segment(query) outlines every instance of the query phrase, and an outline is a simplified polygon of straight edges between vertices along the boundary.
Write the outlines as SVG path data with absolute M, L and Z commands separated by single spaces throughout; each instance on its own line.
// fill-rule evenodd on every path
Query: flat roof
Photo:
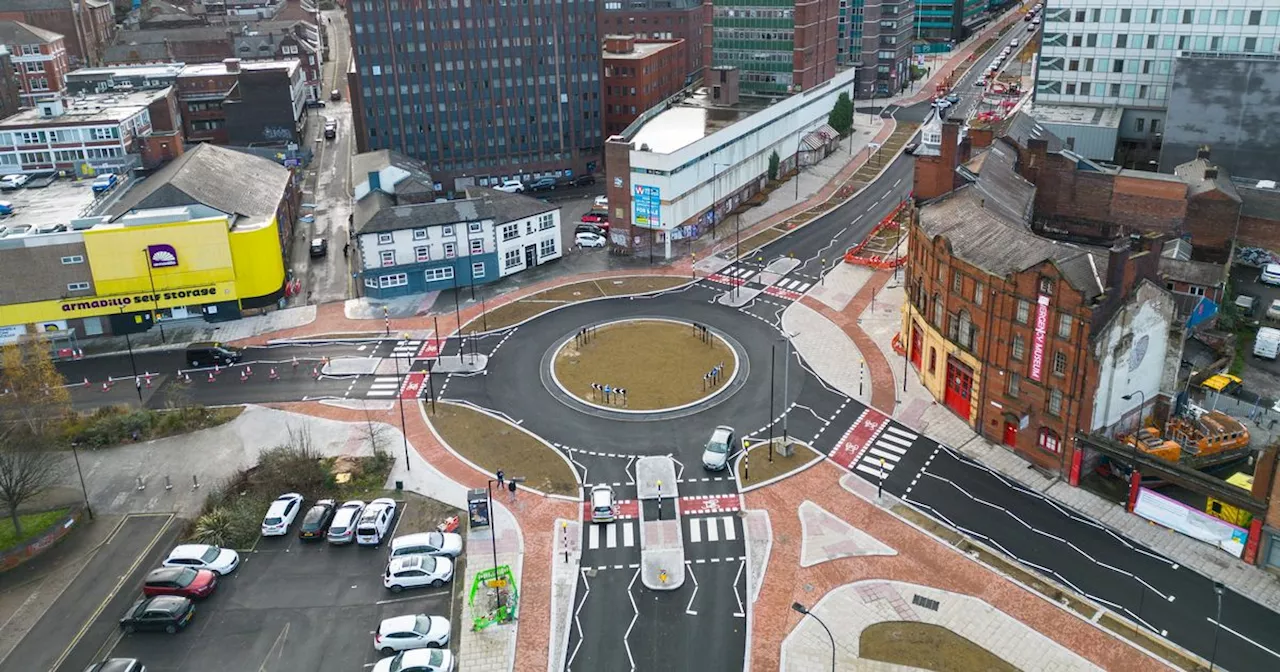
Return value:
M 37 226 L 65 224 L 69 230 L 71 221 L 80 217 L 80 213 L 96 200 L 91 188 L 92 180 L 86 179 L 79 182 L 67 179 L 57 179 L 47 187 L 33 188 L 28 187 L 16 190 L 0 192 L 0 201 L 13 203 L 14 214 L 0 219 L 0 226 L 11 228 L 21 225 Z
M 611 51 L 607 49 L 602 49 L 604 60 L 632 60 L 645 58 L 666 49 L 677 45 L 683 40 L 641 41 L 637 39 L 633 44 L 633 51 L 622 53 Z M 602 41 L 613 39 L 623 39 L 635 36 L 629 35 L 606 35 Z
M 261 70 L 286 69 L 291 72 L 300 66 L 300 62 L 296 58 L 286 60 L 256 61 L 240 61 L 239 65 L 241 70 Z M 214 63 L 188 64 L 178 76 L 182 77 L 197 76 L 208 76 L 228 73 L 225 63 Z
M 1035 105 L 1027 112 L 1042 123 L 1065 124 L 1081 126 L 1092 126 L 1102 128 L 1118 129 L 1121 122 L 1123 109 L 1114 107 L 1108 108 L 1084 106 L 1050 105 Z
M 644 151 L 662 154 L 672 153 L 709 135 L 768 107 L 771 101 L 760 98 L 741 98 L 738 104 L 731 106 L 717 106 L 710 102 L 706 88 L 701 88 L 687 99 L 658 114 L 640 127 L 630 140 L 637 149 L 646 144 L 650 149 Z
M 170 87 L 159 89 L 150 89 L 136 91 L 81 95 L 64 99 L 64 113 L 56 117 L 43 117 L 39 108 L 26 108 L 0 121 L 0 131 L 6 128 L 38 126 L 57 123 L 64 124 L 123 121 L 137 114 L 152 102 L 166 95 Z
M 71 71 L 65 75 L 70 78 L 101 76 L 119 76 L 123 75 L 148 77 L 149 76 L 175 76 L 185 67 L 185 63 L 172 63 L 110 66 L 102 67 L 82 68 Z

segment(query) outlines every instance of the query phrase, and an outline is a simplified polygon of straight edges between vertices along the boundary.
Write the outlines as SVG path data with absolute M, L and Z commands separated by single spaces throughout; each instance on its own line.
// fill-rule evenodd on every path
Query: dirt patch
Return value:
M 690 280 L 680 276 L 637 276 L 575 283 L 546 290 L 488 311 L 484 319 L 473 321 L 462 330 L 467 334 L 478 333 L 486 329 L 491 330 L 512 326 L 560 306 L 595 298 L 660 291 L 681 285 Z
M 574 302 L 603 297 L 604 293 L 596 281 L 585 281 L 557 287 L 540 292 L 528 298 L 533 300 L 546 301 Z
M 457 452 L 491 474 L 501 469 L 509 476 L 523 476 L 528 486 L 546 493 L 573 496 L 579 495 L 579 486 L 569 465 L 548 446 L 524 431 L 508 423 L 467 407 L 448 403 L 438 403 L 434 414 L 427 408 L 429 421 L 444 440 Z
M 861 632 L 858 655 L 862 658 L 927 670 L 954 672 L 1020 672 L 1017 668 L 973 642 L 941 626 L 917 622 L 883 622 L 870 625 Z
M 557 353 L 553 365 L 557 379 L 571 394 L 593 403 L 614 405 L 629 410 L 652 410 L 676 407 L 699 400 L 713 391 L 703 376 L 720 365 L 720 385 L 725 385 L 734 375 L 735 362 L 732 349 L 717 337 L 704 342 L 691 324 L 652 320 L 641 320 L 606 325 L 592 331 L 590 337 L 583 342 L 571 341 Z M 592 388 L 593 383 L 627 390 L 625 400 L 608 397 Z
M 483 320 L 476 320 L 464 327 L 463 332 L 467 334 L 479 333 L 487 328 L 489 330 L 499 329 L 515 325 L 564 304 L 560 301 L 540 302 L 525 300 L 519 300 L 488 311 Z
M 749 480 L 743 468 L 745 461 L 738 461 L 738 479 L 744 486 L 762 482 L 800 469 L 814 459 L 818 454 L 806 446 L 796 444 L 792 456 L 783 456 L 775 446 L 772 462 L 769 458 L 768 441 L 752 446 L 748 453 L 750 459 L 749 470 Z
M 661 291 L 674 288 L 689 282 L 693 279 L 682 276 L 641 276 L 639 277 L 599 280 L 595 282 L 606 295 L 612 296 Z

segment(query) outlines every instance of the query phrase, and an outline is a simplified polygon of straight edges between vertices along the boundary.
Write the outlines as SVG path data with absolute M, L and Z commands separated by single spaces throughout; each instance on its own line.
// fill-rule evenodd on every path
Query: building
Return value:
M 687 99 L 646 111 L 625 133 L 610 137 L 606 145 L 606 176 L 611 244 L 623 252 L 670 258 L 681 249 L 673 243 L 709 233 L 732 212 L 766 185 L 770 154 L 779 154 L 781 173 L 795 167 L 798 154 L 805 149 L 805 139 L 823 126 L 840 93 L 852 93 L 856 72 L 851 69 L 840 72 L 833 79 L 815 89 L 792 95 L 773 103 L 764 98 L 745 98 L 735 103 L 732 76 L 717 102 L 718 74 L 737 74 L 735 68 L 712 68 L 712 83 Z
M 390 0 L 345 3 L 353 36 L 356 86 L 352 90 L 356 128 L 365 129 L 357 137 L 358 150 L 391 149 L 426 162 L 434 177 L 456 193 L 471 184 L 490 185 L 512 178 L 525 180 L 540 176 L 568 177 L 598 171 L 603 143 L 600 92 L 600 45 L 597 36 L 597 2 L 564 2 L 459 6 L 437 0 L 409 4 Z
M 0 44 L 0 120 L 17 112 L 21 104 L 21 88 L 12 56 L 6 46 Z
M 911 84 L 911 63 L 914 41 L 912 30 L 917 4 L 916 0 L 884 0 L 876 6 L 860 2 L 856 5 L 858 12 L 854 17 L 853 32 L 857 37 L 850 40 L 849 62 L 857 65 L 858 72 L 856 98 L 895 95 Z
M 133 25 L 128 21 L 124 24 L 128 28 L 158 29 L 169 28 L 182 28 L 203 26 L 208 24 L 207 16 L 203 13 L 189 12 L 185 9 L 164 0 L 143 0 L 138 8 L 137 25 Z
M 0 21 L 0 45 L 6 46 L 12 57 L 13 66 L 20 92 L 20 102 L 22 106 L 33 107 L 38 101 L 55 99 L 63 95 L 64 85 L 63 80 L 70 67 L 63 36 L 48 30 L 16 21 Z
M 231 57 L 222 63 L 186 65 L 177 79 L 176 86 L 186 137 L 189 142 L 211 142 L 219 144 L 254 145 L 300 143 L 305 114 L 305 105 L 310 92 L 298 60 L 243 62 Z
M 809 91 L 835 76 L 838 54 L 839 0 L 714 0 L 711 4 L 710 28 L 704 30 L 704 61 L 707 65 L 737 67 L 741 72 L 741 89 L 744 94 L 777 97 L 800 91 Z
M 116 32 L 113 6 L 109 0 L 6 0 L 0 7 L 0 21 L 18 21 L 64 36 L 70 67 L 76 67 L 99 64 L 103 49 L 112 41 Z
M 598 35 L 627 34 L 643 39 L 668 40 L 684 40 L 684 63 L 676 73 L 685 83 L 690 83 L 703 76 L 703 35 L 705 19 L 703 0 L 605 0 L 598 8 Z
M 1034 95 L 1036 103 L 1122 110 L 1122 118 L 1118 129 L 1116 162 L 1127 167 L 1154 167 L 1159 156 L 1180 55 L 1188 52 L 1224 54 L 1276 54 L 1280 41 L 1280 0 L 1268 0 L 1225 7 L 1207 2 L 1183 3 L 1155 0 L 1137 8 L 1097 0 L 1067 0 L 1062 3 L 1048 3 L 1044 9 L 1041 50 Z M 1200 86 L 1211 88 L 1216 84 L 1206 81 Z M 1075 135 L 1058 131 L 1059 136 Z
M 82 68 L 69 72 L 64 79 L 66 94 L 70 96 L 104 93 L 116 91 L 123 92 L 132 90 L 157 89 L 175 85 L 179 75 L 186 65 L 182 63 L 162 63 L 147 65 L 108 66 L 91 68 Z
M 64 170 L 86 175 L 98 170 L 127 171 L 141 164 L 145 138 L 157 133 L 168 134 L 178 130 L 179 116 L 172 88 L 123 93 L 97 94 L 42 102 L 35 108 L 28 108 L 0 121 L 0 173 L 29 173 Z
M 1158 281 L 1159 238 L 1142 238 L 1133 249 L 1119 244 L 1104 253 L 1034 235 L 1030 228 L 1036 187 L 1017 173 L 1018 148 L 1002 137 L 960 169 L 967 182 L 950 193 L 920 204 L 911 221 L 905 275 L 908 300 L 902 309 L 905 355 L 935 398 L 990 441 L 1001 443 L 1039 467 L 1078 479 L 1079 470 L 1073 438 L 1076 432 L 1106 432 L 1135 423 L 1166 385 L 1166 370 L 1177 371 L 1178 349 L 1169 336 L 1174 323 L 1174 299 Z
M 377 209 L 364 221 L 355 221 L 356 240 L 361 268 L 360 274 L 366 297 L 383 298 L 487 283 L 559 258 L 563 255 L 559 207 L 534 198 L 471 186 L 462 199 L 389 206 Z M 358 208 L 356 215 L 368 214 Z
M 681 40 L 662 40 L 640 39 L 632 35 L 605 35 L 603 56 L 604 131 L 607 136 L 620 133 L 643 112 L 659 104 L 684 88 L 685 78 L 680 76 L 680 64 L 685 62 L 685 42 Z
M 991 11 L 988 0 L 916 0 L 915 25 L 916 33 L 920 39 L 930 42 L 958 42 L 968 37 L 973 31 L 975 27 L 985 22 Z
M 74 219 L 59 232 L 0 237 L 0 328 L 6 333 L 73 329 L 80 335 L 117 334 L 147 330 L 157 322 L 197 318 L 209 321 L 229 320 L 276 305 L 284 291 L 284 249 L 298 210 L 298 193 L 289 170 L 270 161 L 207 144 L 193 149 L 125 193 L 103 215 Z

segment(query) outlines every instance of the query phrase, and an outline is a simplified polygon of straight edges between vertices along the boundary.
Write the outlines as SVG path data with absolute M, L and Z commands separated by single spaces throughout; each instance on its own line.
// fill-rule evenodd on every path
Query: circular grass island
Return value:
M 689 323 L 654 319 L 641 319 L 616 322 L 589 328 L 586 334 L 569 338 L 556 353 L 552 365 L 552 373 L 559 386 L 567 393 L 590 405 L 622 411 L 659 411 L 684 407 L 714 395 L 727 386 L 735 374 L 737 363 L 733 347 L 713 332 L 700 330 Z M 592 385 L 622 388 L 626 395 L 606 394 Z M 717 367 L 719 371 L 714 382 L 703 378 Z

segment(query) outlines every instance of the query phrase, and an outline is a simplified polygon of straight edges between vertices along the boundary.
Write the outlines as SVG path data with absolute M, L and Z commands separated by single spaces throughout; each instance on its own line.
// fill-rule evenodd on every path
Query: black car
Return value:
M 243 355 L 240 350 L 215 342 L 199 342 L 188 345 L 186 352 L 186 360 L 192 368 L 204 368 L 216 366 L 227 366 L 240 361 Z
M 310 258 L 320 258 L 326 256 L 327 252 L 327 239 L 321 238 L 314 238 L 310 244 Z
M 119 621 L 125 632 L 144 631 L 162 631 L 172 634 L 186 627 L 194 614 L 194 603 L 189 598 L 166 595 L 139 599 Z
M 590 174 L 576 176 L 573 181 L 573 186 L 590 186 L 595 184 L 595 175 Z
M 530 186 L 531 190 L 535 192 L 548 191 L 556 189 L 558 185 L 556 178 L 552 177 L 543 177 L 534 181 Z
M 336 506 L 335 501 L 331 499 L 323 499 L 317 501 L 305 515 L 297 533 L 301 540 L 319 540 L 324 538 L 334 517 Z
M 308 99 L 304 105 L 308 108 L 325 108 L 327 104 L 323 101 L 318 99 Z

